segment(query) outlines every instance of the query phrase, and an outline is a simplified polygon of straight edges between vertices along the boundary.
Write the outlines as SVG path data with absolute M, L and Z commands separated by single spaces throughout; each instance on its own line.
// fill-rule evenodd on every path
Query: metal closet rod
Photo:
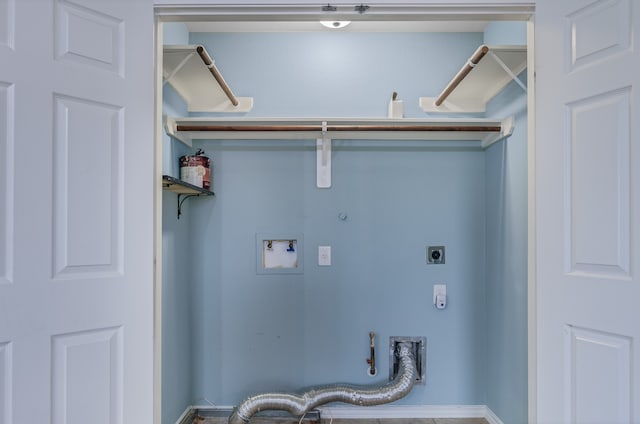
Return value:
M 498 132 L 502 131 L 501 126 L 491 125 L 477 125 L 471 126 L 449 125 L 325 125 L 327 126 L 319 125 L 177 125 L 175 130 L 183 132 L 193 132 L 197 131 L 206 132 L 266 132 L 271 131 L 275 132 L 300 131 L 328 131 L 394 131 L 437 132 Z
M 216 67 L 213 61 L 203 46 L 197 46 L 196 50 L 199 55 L 226 95 L 230 101 L 234 106 L 238 106 L 239 102 L 224 79 L 222 75 Z
M 486 45 L 481 45 L 468 60 L 468 61 L 445 88 L 440 95 L 435 101 L 435 106 L 440 106 L 444 101 L 455 89 L 460 83 L 471 71 L 489 51 L 489 47 Z

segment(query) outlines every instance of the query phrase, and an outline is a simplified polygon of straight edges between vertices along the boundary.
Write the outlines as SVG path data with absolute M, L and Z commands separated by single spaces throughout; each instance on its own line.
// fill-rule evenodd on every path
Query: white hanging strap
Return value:
M 323 121 L 322 124 L 322 166 L 326 166 L 327 164 L 327 159 L 329 147 L 330 140 L 327 133 L 327 121 Z
M 322 156 L 323 154 L 322 160 L 322 164 L 323 166 L 327 166 L 329 153 L 331 144 L 331 139 L 327 138 L 328 137 L 323 137 L 322 150 Z
M 477 65 L 477 63 L 473 63 L 470 58 L 467 62 L 467 66 L 472 67 L 470 68 L 475 68 Z
M 522 82 L 511 70 L 494 52 L 490 51 L 489 52 L 489 53 L 493 58 L 503 69 L 525 92 L 526 93 L 527 92 L 527 88 Z
M 215 62 L 212 60 L 210 64 L 205 66 L 208 66 L 206 67 L 210 69 L 215 67 Z
M 316 166 L 317 169 L 316 184 L 318 188 L 331 188 L 331 139 L 326 135 L 323 137 L 317 139 Z

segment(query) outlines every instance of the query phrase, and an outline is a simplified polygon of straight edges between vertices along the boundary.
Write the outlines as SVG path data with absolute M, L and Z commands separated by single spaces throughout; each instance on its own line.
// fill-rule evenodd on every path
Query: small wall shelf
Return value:
M 187 104 L 189 112 L 249 112 L 253 106 L 253 97 L 236 97 L 233 93 L 204 47 L 200 45 L 164 45 L 163 50 L 163 77 L 166 83 L 170 83 Z
M 514 79 L 526 92 L 526 87 L 517 77 L 527 66 L 527 51 L 526 46 L 497 46 L 481 45 L 463 66 L 441 93 L 438 97 L 421 97 L 419 101 L 421 107 L 425 112 L 448 113 L 467 113 L 484 112 L 487 103 L 510 82 Z
M 175 193 L 178 195 L 177 200 L 177 218 L 180 219 L 182 205 L 184 201 L 191 197 L 206 196 L 214 196 L 213 192 L 208 190 L 188 183 L 173 177 L 167 175 L 163 175 L 162 187 L 164 191 L 170 191 Z

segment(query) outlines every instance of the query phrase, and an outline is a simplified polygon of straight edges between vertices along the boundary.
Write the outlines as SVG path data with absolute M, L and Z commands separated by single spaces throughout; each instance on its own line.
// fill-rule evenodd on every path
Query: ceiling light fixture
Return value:
M 320 21 L 321 24 L 327 28 L 336 29 L 344 28 L 345 27 L 351 23 L 351 21 Z

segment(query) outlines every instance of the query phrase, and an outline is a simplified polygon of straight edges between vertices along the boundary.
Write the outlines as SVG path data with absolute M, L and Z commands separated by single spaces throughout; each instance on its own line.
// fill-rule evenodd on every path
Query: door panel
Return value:
M 611 422 L 626 423 L 631 422 L 631 413 L 630 402 L 632 398 L 630 379 L 632 370 L 631 351 L 632 340 L 628 337 L 575 327 L 567 326 L 565 333 L 565 396 L 568 400 L 565 406 L 566 423 L 579 422 L 606 423 Z M 594 368 L 594 364 L 600 365 Z
M 12 399 L 11 395 L 13 388 L 12 370 L 13 366 L 12 359 L 12 346 L 9 342 L 0 343 L 0 424 L 8 424 L 12 422 Z
M 0 0 L 0 201 L 0 412 L 0 424 L 33 422 L 72 423 L 94 422 L 111 424 L 151 422 L 153 415 L 153 159 L 153 5 L 151 0 L 124 1 L 80 0 Z M 2 11 L 7 9 L 12 19 L 6 19 Z
M 87 410 L 93 411 L 91 423 L 113 424 L 123 422 L 122 403 L 124 398 L 122 341 L 123 327 L 117 327 L 98 330 L 86 331 L 70 334 L 55 335 L 52 339 L 52 391 L 52 424 L 85 423 Z
M 639 393 L 640 337 L 640 310 L 636 303 L 640 299 L 638 213 L 640 202 L 640 175 L 634 164 L 640 163 L 637 110 L 640 61 L 632 46 L 638 44 L 639 9 L 634 2 L 622 0 L 573 0 L 560 2 L 546 1 L 538 3 L 536 9 L 536 246 L 538 358 L 537 383 L 538 423 L 620 423 L 639 422 L 640 403 L 635 393 Z
M 0 195 L 0 285 L 12 283 L 13 277 L 13 227 L 14 223 L 13 214 L 13 196 L 14 136 L 14 120 L 13 116 L 14 110 L 13 94 L 14 88 L 11 83 L 0 81 Z
M 630 139 L 631 95 L 629 86 L 621 89 L 602 93 L 566 104 L 566 126 L 569 133 L 563 142 L 566 154 L 565 195 L 566 232 L 565 239 L 569 244 L 565 250 L 566 273 L 625 279 L 629 279 L 630 247 L 629 243 L 630 219 Z
M 94 101 L 54 94 L 54 161 L 53 165 L 54 179 L 53 190 L 54 212 L 54 278 L 96 278 L 121 276 L 123 269 L 123 184 L 124 112 L 122 107 L 99 103 Z M 91 245 L 92 249 L 86 249 L 86 245 Z
M 573 71 L 608 58 L 615 54 L 629 50 L 631 39 L 631 17 L 629 0 L 621 1 L 599 1 L 588 4 L 578 5 L 574 11 L 566 15 L 565 32 L 566 41 L 570 43 L 570 54 L 566 57 L 569 71 Z
M 124 22 L 121 18 L 104 13 L 100 9 L 83 6 L 75 3 L 58 1 L 55 8 L 55 58 L 62 61 L 74 61 L 92 67 L 102 68 L 124 77 Z M 86 37 L 89 32 L 92 37 Z

